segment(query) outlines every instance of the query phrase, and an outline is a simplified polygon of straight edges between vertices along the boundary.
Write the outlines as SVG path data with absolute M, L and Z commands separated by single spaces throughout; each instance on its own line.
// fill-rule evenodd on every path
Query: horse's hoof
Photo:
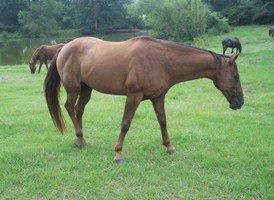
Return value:
M 81 148 L 82 148 L 87 145 L 86 141 L 84 139 L 80 139 L 78 138 L 74 140 L 74 143 L 76 147 Z
M 176 153 L 176 149 L 173 147 L 171 147 L 167 149 L 167 153 L 170 155 L 172 155 Z
M 123 161 L 123 159 L 121 155 L 117 155 L 114 159 L 114 162 L 118 164 L 122 163 Z

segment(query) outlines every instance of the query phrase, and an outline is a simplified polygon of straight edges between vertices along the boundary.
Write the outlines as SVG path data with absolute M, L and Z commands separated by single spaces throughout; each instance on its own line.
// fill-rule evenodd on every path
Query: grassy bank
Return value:
M 178 152 L 173 156 L 167 155 L 165 149 L 161 144 L 161 136 L 158 124 L 150 102 L 143 102 L 138 109 L 124 143 L 124 163 L 117 165 L 112 161 L 115 155 L 113 149 L 118 137 L 124 105 L 125 97 L 112 96 L 94 92 L 91 101 L 87 106 L 84 116 L 84 132 L 89 145 L 82 149 L 78 149 L 72 144 L 75 137 L 72 124 L 63 108 L 68 128 L 68 133 L 61 135 L 56 131 L 50 118 L 43 95 L 43 81 L 47 71 L 43 66 L 41 74 L 31 75 L 27 65 L 17 66 L 0 66 L 0 147 L 0 199 L 274 199 L 273 187 L 274 183 L 274 123 L 274 78 L 274 57 L 273 53 L 274 39 L 268 38 L 266 26 L 237 27 L 230 34 L 214 37 L 205 37 L 196 41 L 195 45 L 221 53 L 221 40 L 227 37 L 239 37 L 243 46 L 243 52 L 237 60 L 245 97 L 245 104 L 240 111 L 229 110 L 228 104 L 220 92 L 215 89 L 211 81 L 204 79 L 183 83 L 175 86 L 169 91 L 166 101 L 166 109 L 170 139 Z M 66 99 L 64 90 L 61 97 L 63 105 Z

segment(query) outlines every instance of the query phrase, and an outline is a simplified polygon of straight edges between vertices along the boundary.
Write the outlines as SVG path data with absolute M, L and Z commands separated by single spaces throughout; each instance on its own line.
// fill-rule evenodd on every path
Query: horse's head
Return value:
M 34 74 L 36 70 L 35 64 L 34 63 L 30 61 L 29 63 L 29 67 L 32 74 Z
M 218 68 L 217 66 L 216 76 L 214 80 L 214 84 L 218 89 L 222 91 L 223 94 L 226 98 L 230 104 L 230 108 L 234 110 L 240 109 L 241 107 L 244 103 L 243 92 L 241 86 L 240 79 L 237 67 L 235 60 L 236 60 L 239 54 L 234 54 L 229 57 L 223 57 L 221 64 Z

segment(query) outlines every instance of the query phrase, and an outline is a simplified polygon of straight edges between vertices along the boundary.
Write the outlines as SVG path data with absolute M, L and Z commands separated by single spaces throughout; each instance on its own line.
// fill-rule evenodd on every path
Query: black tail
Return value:
M 44 82 L 44 91 L 46 100 L 50 114 L 55 126 L 59 131 L 63 133 L 66 129 L 62 113 L 60 107 L 59 101 L 60 85 L 60 77 L 57 70 L 56 61 L 59 53 L 61 49 L 56 54 L 53 59 L 51 63 L 50 67 Z

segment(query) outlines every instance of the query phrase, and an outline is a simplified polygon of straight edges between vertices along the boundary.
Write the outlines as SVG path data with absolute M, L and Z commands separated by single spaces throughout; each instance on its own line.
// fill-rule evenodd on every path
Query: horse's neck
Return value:
M 33 54 L 30 61 L 31 64 L 36 64 L 36 63 L 38 60 L 38 53 L 39 49 L 36 49 L 36 50 Z
M 172 82 L 171 84 L 173 85 L 180 82 L 197 79 L 201 78 L 205 78 L 214 79 L 216 71 L 217 64 L 215 59 L 211 53 L 209 52 L 204 51 L 200 50 L 189 50 L 191 51 L 185 53 L 172 55 L 170 58 L 175 62 L 171 63 L 169 68 L 170 72 L 170 79 Z

